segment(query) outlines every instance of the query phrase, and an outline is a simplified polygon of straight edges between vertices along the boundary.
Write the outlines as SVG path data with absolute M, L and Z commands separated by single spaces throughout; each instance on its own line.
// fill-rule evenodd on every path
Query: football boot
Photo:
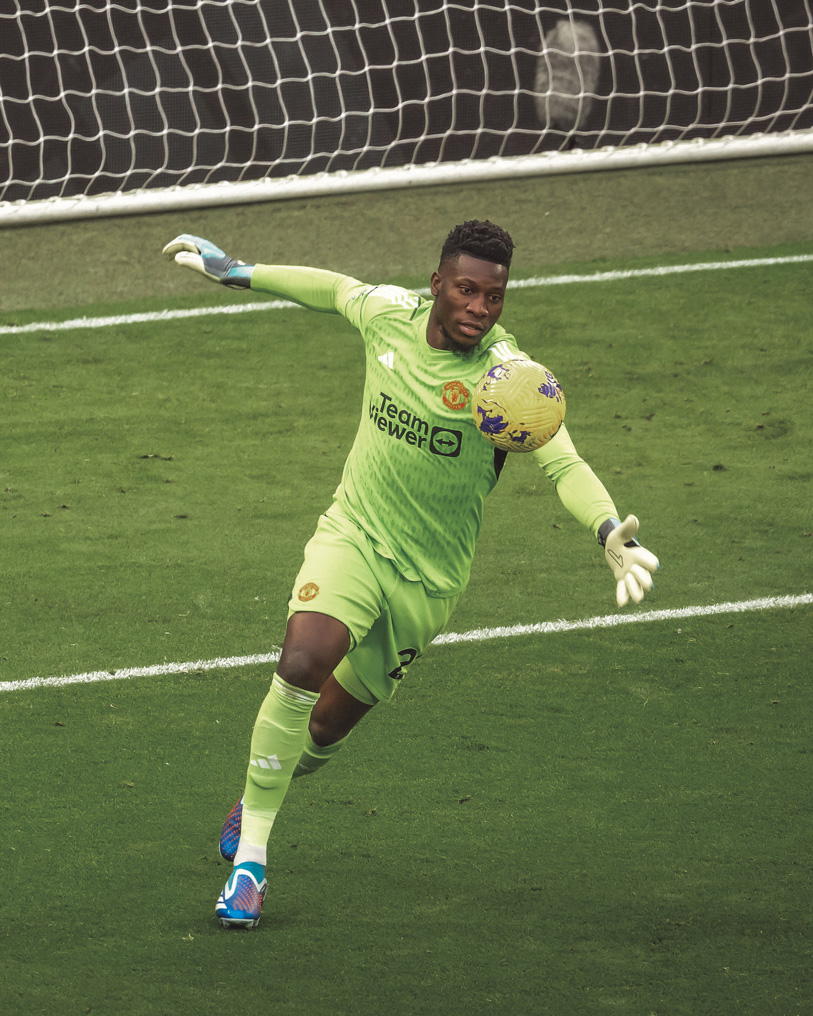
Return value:
M 223 927 L 252 928 L 259 923 L 262 905 L 267 889 L 263 865 L 252 862 L 243 862 L 234 868 L 217 902 L 215 913 Z
M 241 825 L 243 801 L 242 796 L 232 808 L 226 818 L 221 831 L 219 845 L 220 854 L 226 861 L 233 862 L 236 855 L 241 833 Z

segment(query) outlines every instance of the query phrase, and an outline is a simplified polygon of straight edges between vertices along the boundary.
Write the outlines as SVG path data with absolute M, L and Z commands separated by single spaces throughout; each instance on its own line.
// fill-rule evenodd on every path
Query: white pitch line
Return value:
M 295 308 L 300 309 L 300 305 L 280 300 L 203 307 L 183 310 L 169 310 L 94 318 L 84 317 L 61 321 L 36 322 L 25 325 L 0 326 L 0 335 L 15 335 L 45 331 L 50 332 L 172 321 L 186 318 Z M 677 274 L 745 268 L 762 267 L 813 262 L 813 254 L 673 265 L 648 268 L 599 272 L 582 275 L 577 274 L 547 276 L 511 281 L 509 288 L 535 288 L 555 285 L 619 281 L 639 278 L 662 277 Z M 419 293 L 427 294 L 429 290 L 419 289 Z
M 639 278 L 669 276 L 667 275 L 757 267 L 765 267 L 813 261 L 813 254 L 770 258 L 761 258 L 714 262 L 705 262 L 637 269 L 600 272 L 584 275 L 558 275 L 509 282 L 509 288 L 520 288 L 566 284 L 617 281 Z
M 271 653 L 155 665 L 142 667 L 126 668 L 112 671 L 106 670 L 90 671 L 72 675 L 49 677 L 37 677 L 19 681 L 0 682 L 0 692 L 27 690 L 50 687 L 62 687 L 74 684 L 87 684 L 144 677 L 172 675 L 221 669 L 229 669 L 269 663 L 277 663 L 281 652 L 277 651 Z
M 550 634 L 579 630 L 592 630 L 653 621 L 671 621 L 688 618 L 776 609 L 784 609 L 813 604 L 813 594 L 806 593 L 682 608 L 646 611 L 635 613 L 606 615 L 573 621 L 563 620 L 526 625 L 477 629 L 462 633 L 450 633 L 437 637 L 432 644 L 440 646 L 508 638 L 525 635 Z M 271 653 L 128 668 L 113 671 L 101 670 L 65 676 L 39 677 L 18 681 L 0 682 L 0 692 L 28 690 L 146 677 L 170 675 L 245 667 L 278 662 L 280 654 L 279 649 Z
M 12 335 L 44 331 L 51 332 L 81 329 L 90 329 L 135 324 L 162 322 L 213 315 L 236 314 L 259 311 L 296 308 L 301 309 L 299 305 L 280 300 L 225 305 L 176 310 L 169 310 L 93 318 L 85 317 L 59 321 L 47 321 L 18 326 L 0 326 L 0 334 Z
M 813 603 L 813 594 L 802 594 L 691 607 L 608 615 L 574 621 L 563 620 L 533 624 L 474 630 L 466 633 L 440 635 L 432 644 L 453 644 L 536 634 L 553 634 L 567 631 L 600 629 L 635 623 L 708 616 L 712 615 L 796 607 Z

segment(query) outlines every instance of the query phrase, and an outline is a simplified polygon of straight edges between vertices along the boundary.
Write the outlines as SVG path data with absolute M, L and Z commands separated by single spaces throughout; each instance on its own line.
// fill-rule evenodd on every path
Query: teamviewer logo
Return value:
M 442 456 L 451 457 L 455 457 L 459 456 L 462 444 L 462 432 L 436 426 L 431 430 L 429 449 L 431 453 Z

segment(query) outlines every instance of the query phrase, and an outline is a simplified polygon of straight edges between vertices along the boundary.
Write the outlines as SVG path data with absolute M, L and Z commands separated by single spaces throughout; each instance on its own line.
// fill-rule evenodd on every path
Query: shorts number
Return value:
M 401 662 L 399 666 L 387 675 L 394 680 L 399 680 L 403 678 L 405 669 L 414 661 L 418 654 L 417 650 L 409 648 L 398 652 Z

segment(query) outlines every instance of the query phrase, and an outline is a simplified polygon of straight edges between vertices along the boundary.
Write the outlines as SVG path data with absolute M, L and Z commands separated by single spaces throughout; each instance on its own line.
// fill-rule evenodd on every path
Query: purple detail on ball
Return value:
M 524 444 L 527 439 L 531 436 L 531 432 L 526 430 L 524 431 L 520 431 L 509 435 L 510 440 L 515 443 L 520 444 Z
M 551 373 L 546 370 L 546 375 L 547 381 L 538 387 L 539 392 L 548 398 L 561 402 L 563 397 L 562 388 Z
M 486 410 L 478 406 L 477 411 L 481 418 L 478 426 L 482 433 L 495 435 L 503 432 L 508 427 L 508 422 L 502 415 L 489 415 Z
M 487 376 L 495 380 L 500 380 L 508 374 L 510 373 L 510 368 L 505 364 L 500 363 L 494 366 L 488 371 Z

